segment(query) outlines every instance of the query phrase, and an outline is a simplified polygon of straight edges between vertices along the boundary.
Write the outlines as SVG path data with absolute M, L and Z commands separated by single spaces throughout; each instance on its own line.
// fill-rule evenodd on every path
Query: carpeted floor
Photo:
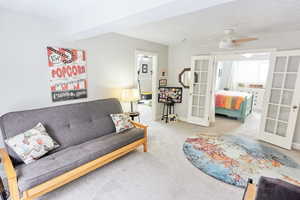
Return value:
M 191 164 L 185 157 L 182 148 L 185 139 L 198 133 L 220 134 L 229 133 L 252 135 L 256 132 L 257 116 L 253 115 L 248 121 L 248 123 L 241 125 L 238 121 L 220 117 L 217 120 L 215 127 L 206 128 L 182 122 L 167 124 L 160 122 L 152 122 L 142 115 L 142 119 L 150 126 L 149 131 L 149 153 L 143 153 L 141 148 L 89 174 L 46 195 L 39 199 L 56 200 L 128 200 L 221 200 L 242 200 L 243 189 L 224 183 L 209 176 L 202 172 Z M 283 151 L 288 155 L 294 158 L 300 158 L 300 153 L 293 151 Z
M 260 177 L 263 176 L 282 179 L 291 183 L 298 184 L 300 179 L 300 164 L 296 162 L 286 155 L 278 151 L 274 148 L 269 147 L 254 140 L 246 136 L 229 135 L 215 136 L 201 135 L 203 136 L 188 137 L 183 146 L 183 150 L 188 160 L 196 167 L 203 172 L 219 180 L 239 187 L 246 188 L 249 177 L 252 179 L 254 183 L 258 183 Z

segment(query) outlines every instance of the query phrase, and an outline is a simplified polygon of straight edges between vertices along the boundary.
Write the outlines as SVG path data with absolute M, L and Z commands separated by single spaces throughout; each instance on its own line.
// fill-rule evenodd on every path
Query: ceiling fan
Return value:
M 225 35 L 223 39 L 221 40 L 219 44 L 219 48 L 224 49 L 231 49 L 243 43 L 249 42 L 251 41 L 258 40 L 258 38 L 253 37 L 239 38 L 235 38 L 234 33 L 234 29 L 225 29 L 224 31 Z

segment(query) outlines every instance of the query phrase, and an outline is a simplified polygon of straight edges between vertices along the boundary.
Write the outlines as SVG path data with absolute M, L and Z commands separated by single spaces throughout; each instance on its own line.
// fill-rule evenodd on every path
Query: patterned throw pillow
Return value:
M 129 115 L 122 113 L 120 114 L 112 114 L 110 115 L 114 123 L 116 128 L 116 132 L 118 133 L 122 132 L 126 130 L 134 127 L 132 123 L 131 124 Z
M 46 131 L 45 127 L 40 123 L 38 123 L 34 128 L 23 133 L 17 135 L 13 137 L 6 140 L 5 141 L 9 147 L 14 150 L 21 159 L 22 159 L 25 164 L 28 164 L 38 159 L 44 155 L 48 152 L 60 146 L 50 137 Z

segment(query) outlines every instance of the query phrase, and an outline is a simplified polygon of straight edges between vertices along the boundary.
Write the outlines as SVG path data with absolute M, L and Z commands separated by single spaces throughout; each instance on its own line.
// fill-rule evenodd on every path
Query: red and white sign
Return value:
M 48 57 L 48 63 L 50 70 L 50 85 L 52 96 L 53 102 L 69 100 L 83 98 L 87 98 L 87 73 L 86 56 L 85 51 L 81 50 L 51 47 L 47 47 Z

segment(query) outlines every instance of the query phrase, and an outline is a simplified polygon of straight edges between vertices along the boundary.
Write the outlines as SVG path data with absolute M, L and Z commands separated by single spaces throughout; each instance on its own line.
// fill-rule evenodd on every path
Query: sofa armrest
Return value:
M 257 189 L 255 184 L 254 184 L 252 179 L 250 179 L 249 178 L 248 183 L 243 196 L 243 200 L 255 200 L 256 195 L 256 191 Z
M 144 152 L 147 152 L 148 150 L 148 143 L 147 128 L 149 127 L 140 123 L 134 122 L 136 121 L 131 121 L 131 122 L 136 128 L 140 128 L 144 130 L 144 144 L 143 142 L 144 148 Z
M 11 199 L 14 200 L 20 200 L 18 184 L 17 183 L 17 175 L 11 160 L 8 154 L 5 149 L 1 148 L 0 149 L 1 162 L 3 163 L 5 173 L 8 181 L 8 185 L 10 193 Z
M 131 121 L 132 124 L 137 128 L 145 129 L 144 130 L 144 137 L 147 138 L 147 130 L 148 126 L 142 124 L 134 121 Z
M 134 121 L 131 121 L 131 122 L 134 126 L 138 128 L 146 129 L 149 127 L 147 126 L 142 124 Z
M 16 172 L 14 168 L 11 160 L 8 154 L 4 148 L 0 148 L 0 151 L 1 161 L 3 164 L 7 179 L 13 179 L 17 177 Z

